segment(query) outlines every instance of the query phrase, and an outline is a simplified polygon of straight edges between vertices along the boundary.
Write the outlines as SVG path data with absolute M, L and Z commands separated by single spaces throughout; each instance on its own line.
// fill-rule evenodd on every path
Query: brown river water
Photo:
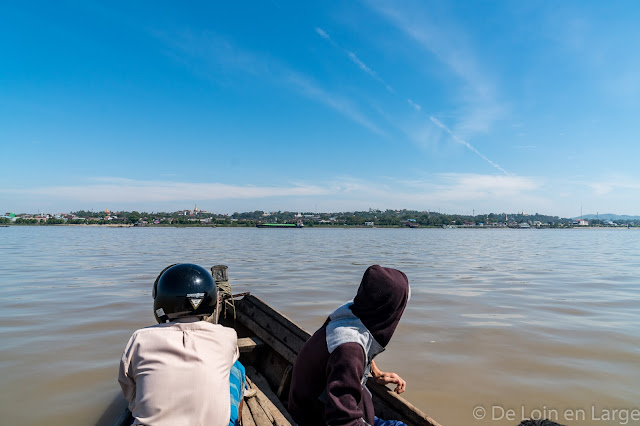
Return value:
M 336 307 L 353 297 L 365 268 L 373 263 L 404 270 L 412 284 L 412 297 L 394 337 L 376 362 L 384 370 L 396 372 L 407 380 L 406 398 L 444 426 L 517 425 L 523 418 L 543 416 L 567 425 L 640 425 L 640 229 L 535 230 L 431 229 L 300 229 L 13 227 L 0 229 L 0 403 L 0 425 L 111 425 L 124 406 L 117 381 L 118 362 L 126 341 L 135 329 L 153 324 L 151 286 L 157 274 L 169 263 L 190 262 L 209 267 L 215 264 L 227 264 L 234 293 L 250 291 L 313 333 Z

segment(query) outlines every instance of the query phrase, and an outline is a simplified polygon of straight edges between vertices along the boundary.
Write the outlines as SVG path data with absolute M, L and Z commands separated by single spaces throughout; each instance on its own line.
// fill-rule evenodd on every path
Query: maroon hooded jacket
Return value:
M 371 361 L 389 342 L 405 309 L 410 293 L 409 284 L 405 274 L 397 270 L 374 265 L 366 270 L 354 301 L 336 310 L 303 346 L 294 364 L 289 401 L 289 412 L 300 426 L 331 425 L 365 425 L 374 423 L 374 411 L 371 395 L 364 385 Z

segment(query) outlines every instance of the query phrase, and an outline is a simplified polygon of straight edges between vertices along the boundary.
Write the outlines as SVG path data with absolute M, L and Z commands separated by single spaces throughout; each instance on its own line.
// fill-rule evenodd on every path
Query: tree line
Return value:
M 369 223 L 379 227 L 400 227 L 409 225 L 426 227 L 457 226 L 468 224 L 477 224 L 491 225 L 522 222 L 547 224 L 549 226 L 566 226 L 572 223 L 572 219 L 535 213 L 536 214 L 510 213 L 469 215 L 451 214 L 430 211 L 402 210 L 370 210 L 365 211 L 324 213 L 279 211 L 266 213 L 260 210 L 249 212 L 235 212 L 231 215 L 208 213 L 188 214 L 173 212 L 154 212 L 122 211 L 110 214 L 110 221 L 105 212 L 94 212 L 83 210 L 73 212 L 72 216 L 80 219 L 49 218 L 45 221 L 31 218 L 17 218 L 14 223 L 8 218 L 0 218 L 0 224 L 36 224 L 47 225 L 91 223 L 98 224 L 132 224 L 196 226 L 254 226 L 260 223 L 294 223 L 300 220 L 307 226 L 364 226 Z M 640 225 L 640 221 L 615 221 L 621 224 Z M 591 225 L 605 225 L 604 221 L 590 220 Z

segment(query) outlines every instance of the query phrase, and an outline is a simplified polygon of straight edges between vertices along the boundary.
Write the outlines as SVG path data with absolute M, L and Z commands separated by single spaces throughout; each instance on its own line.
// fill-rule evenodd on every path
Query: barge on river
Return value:
M 257 224 L 256 227 L 259 228 L 303 228 L 304 224 L 300 221 L 296 222 L 298 223 L 267 223 Z

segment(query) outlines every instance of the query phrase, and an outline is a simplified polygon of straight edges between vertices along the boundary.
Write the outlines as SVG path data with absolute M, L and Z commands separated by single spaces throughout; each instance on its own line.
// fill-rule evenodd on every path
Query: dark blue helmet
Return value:
M 173 320 L 180 317 L 210 315 L 214 313 L 217 303 L 217 289 L 212 276 L 206 269 L 194 264 L 176 264 L 167 268 L 159 275 L 154 284 L 152 295 L 154 300 L 154 315 L 159 323 Z

